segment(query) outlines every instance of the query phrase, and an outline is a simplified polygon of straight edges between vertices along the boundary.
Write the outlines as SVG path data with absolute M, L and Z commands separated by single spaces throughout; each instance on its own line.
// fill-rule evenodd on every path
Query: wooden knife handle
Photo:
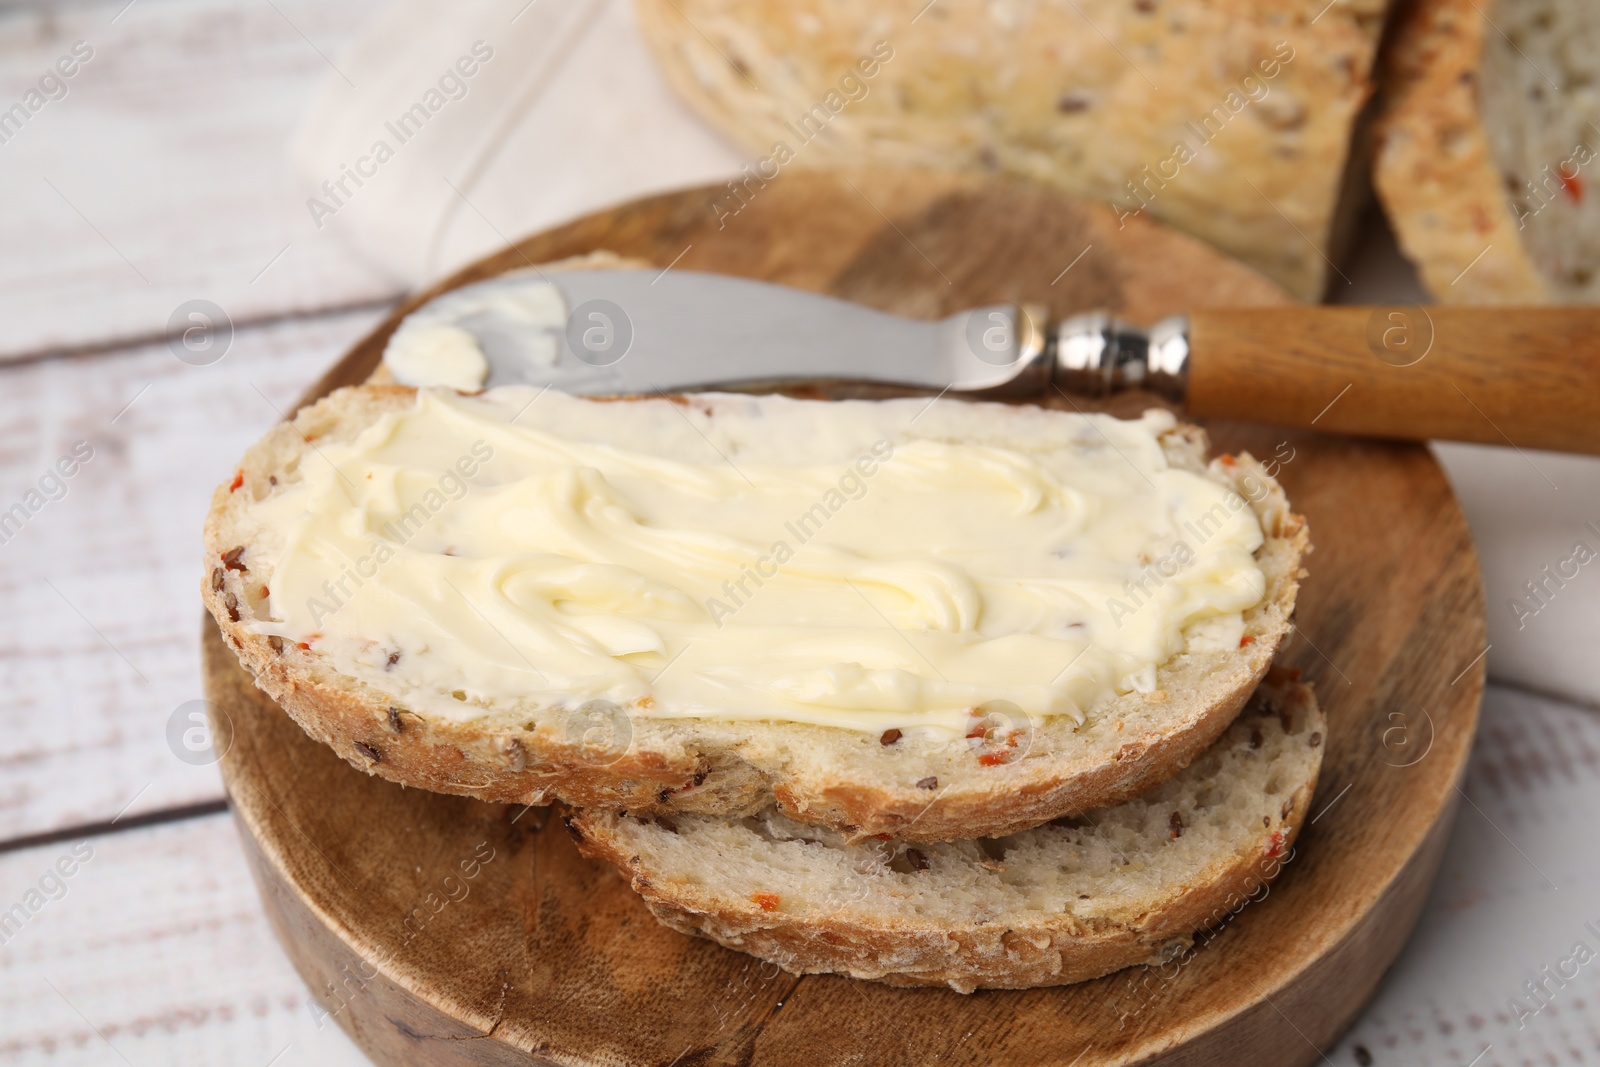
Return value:
M 1594 454 L 1600 453 L 1600 307 L 1480 308 L 1431 306 L 1386 308 L 1322 307 L 1195 311 L 1190 314 L 1187 408 L 1194 415 L 1275 423 L 1356 435 L 1417 439 L 1435 438 Z

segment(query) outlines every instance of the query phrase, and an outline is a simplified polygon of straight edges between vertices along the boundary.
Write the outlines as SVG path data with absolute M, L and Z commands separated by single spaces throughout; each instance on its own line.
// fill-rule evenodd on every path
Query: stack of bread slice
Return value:
M 419 407 L 431 393 L 386 383 L 339 390 L 266 434 L 216 494 L 206 527 L 205 603 L 255 682 L 307 731 L 362 770 L 411 786 L 505 803 L 560 803 L 581 850 L 620 871 L 662 922 L 800 972 L 832 972 L 902 984 L 1019 988 L 1081 981 L 1132 965 L 1169 959 L 1260 892 L 1288 859 L 1315 787 L 1327 728 L 1309 689 L 1271 661 L 1290 628 L 1309 533 L 1266 468 L 1246 454 L 1209 459 L 1202 430 L 1168 421 L 1159 436 L 1159 463 L 1211 481 L 1249 507 L 1262 534 L 1252 556 L 1264 582 L 1258 602 L 1240 613 L 1237 644 L 1193 641 L 1155 667 L 1152 684 L 1120 692 L 1077 715 L 1046 715 L 954 738 L 912 729 L 869 734 L 817 722 L 667 712 L 648 695 L 626 704 L 600 759 L 592 731 L 571 729 L 573 710 L 547 694 L 526 701 L 471 695 L 451 679 L 448 635 L 397 651 L 374 635 L 371 654 L 344 655 L 312 634 L 286 633 L 282 565 L 289 543 L 306 544 L 302 510 L 308 482 L 329 466 L 351 490 L 364 474 L 347 447 Z M 761 438 L 830 402 L 708 395 L 627 401 L 664 438 L 694 433 L 744 462 L 760 461 Z M 914 405 L 919 434 L 980 441 L 989 449 L 1086 448 L 1096 418 L 1026 407 L 946 401 L 925 416 L 926 401 L 849 402 Z M 570 425 L 603 427 L 619 417 L 616 403 L 564 397 L 541 402 Z M 456 547 L 416 536 L 408 550 L 455 556 Z M 426 683 L 401 679 L 420 657 L 430 657 Z M 1091 448 L 1107 464 L 1130 462 L 1114 448 Z M 323 474 L 323 492 L 345 493 Z M 374 463 L 365 478 L 388 476 Z

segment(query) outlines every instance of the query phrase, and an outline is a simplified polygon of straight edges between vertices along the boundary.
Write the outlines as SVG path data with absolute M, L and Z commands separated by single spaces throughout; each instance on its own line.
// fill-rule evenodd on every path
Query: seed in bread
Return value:
M 980 987 L 1025 988 L 1085 981 L 1127 966 L 1167 962 L 1191 948 L 1196 931 L 1213 927 L 1248 903 L 1287 864 L 1317 781 L 1326 724 L 1308 688 L 1284 672 L 1262 684 L 1252 703 L 1215 745 L 1181 773 L 1138 798 L 1000 838 L 927 844 L 871 840 L 855 845 L 828 829 L 799 824 L 770 809 L 744 819 L 684 814 L 669 821 L 626 813 L 579 811 L 567 816 L 583 853 L 614 865 L 666 926 L 769 960 L 792 973 L 831 972 L 904 985 L 945 985 L 964 993 Z

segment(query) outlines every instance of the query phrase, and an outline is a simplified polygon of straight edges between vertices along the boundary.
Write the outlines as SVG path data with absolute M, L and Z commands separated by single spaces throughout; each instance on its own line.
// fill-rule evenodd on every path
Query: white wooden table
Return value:
M 271 936 L 244 866 L 214 767 L 187 764 L 169 741 L 169 722 L 199 694 L 198 533 L 211 488 L 299 391 L 400 296 L 400 285 L 361 263 L 331 230 L 313 230 L 283 148 L 299 112 L 368 13 L 354 0 L 90 0 L 0 9 L 0 108 L 9 107 L 81 39 L 94 55 L 0 150 L 0 512 L 21 501 L 81 441 L 93 452 L 68 480 L 45 479 L 37 511 L 0 545 L 0 1063 L 252 1064 L 365 1062 L 313 1001 Z M 1580 940 L 1600 954 L 1600 714 L 1500 683 L 1491 687 L 1462 815 L 1421 930 L 1361 1021 L 1326 1057 L 1331 1064 L 1600 1063 L 1600 958 L 1557 985 L 1539 972 L 1559 969 Z M 1490 611 L 1504 611 L 1498 575 L 1536 574 L 1573 514 L 1600 520 L 1595 465 L 1536 456 L 1568 486 L 1544 511 L 1523 507 L 1524 524 L 1556 532 L 1496 542 Z M 1600 578 L 1586 573 L 1563 593 L 1570 615 L 1540 619 L 1539 648 L 1592 674 Z M 206 366 L 178 360 L 165 337 L 174 308 L 198 298 L 226 308 L 234 329 L 227 356 Z M 1446 454 L 1477 525 L 1492 526 L 1506 497 L 1481 474 L 1508 460 L 1459 449 Z M 1390 261 L 1364 271 L 1362 285 L 1394 291 Z M 1524 659 L 1494 666 L 1497 677 L 1529 680 Z M 626 32 L 610 9 L 592 32 Z M 1546 982 L 1543 1001 L 1522 988 L 1527 979 Z

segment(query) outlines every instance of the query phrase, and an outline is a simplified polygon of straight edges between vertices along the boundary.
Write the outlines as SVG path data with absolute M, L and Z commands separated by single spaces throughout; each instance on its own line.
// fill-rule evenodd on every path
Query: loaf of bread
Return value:
M 1387 0 L 1285 6 L 1270 0 L 1187 3 L 1170 0 L 990 3 L 973 0 L 905 0 L 868 4 L 813 0 L 637 0 L 640 24 L 671 84 L 686 100 L 757 158 L 713 207 L 721 219 L 733 216 L 787 166 L 878 164 L 1010 172 L 1110 203 L 1121 216 L 1149 214 L 1237 256 L 1303 299 L 1320 298 L 1359 202 L 1364 181 L 1346 183 L 1353 129 L 1364 104 Z M 1062 249 L 1063 265 L 1082 250 Z
M 1141 793 L 1188 766 L 1234 720 L 1288 630 L 1309 537 L 1275 481 L 1248 455 L 1206 462 L 1206 440 L 1198 429 L 1176 425 L 1161 436 L 1155 457 L 1236 492 L 1254 513 L 1264 538 L 1253 557 L 1265 581 L 1264 597 L 1242 615 L 1242 635 L 1222 646 L 1193 642 L 1154 671 L 1154 688 L 1125 692 L 1092 709 L 1081 724 L 1068 715 L 1047 715 L 1030 728 L 1024 748 L 986 758 L 987 735 L 951 743 L 910 731 L 876 735 L 807 722 L 647 714 L 643 697 L 620 721 L 595 725 L 626 733 L 626 743 L 600 761 L 592 757 L 589 729 L 572 730 L 573 709 L 556 700 L 479 700 L 457 687 L 448 655 L 422 648 L 375 648 L 365 658 L 337 662 L 307 637 L 273 634 L 275 562 L 300 514 L 296 501 L 312 471 L 327 475 L 330 455 L 388 415 L 416 410 L 427 394 L 392 385 L 341 389 L 273 430 L 247 452 L 235 477 L 217 489 L 206 527 L 205 603 L 256 682 L 308 731 L 362 770 L 411 786 L 505 802 L 566 801 L 578 806 L 649 812 L 748 816 L 774 805 L 789 819 L 827 826 L 854 840 L 885 832 L 914 840 L 937 841 L 1009 833 Z M 685 399 L 631 399 L 661 450 L 708 455 L 707 440 L 729 455 L 757 455 L 781 419 L 793 425 L 832 403 L 708 394 Z M 1085 417 L 1028 407 L 948 401 L 831 402 L 884 405 L 925 440 L 978 440 L 999 448 L 1087 447 L 1109 464 L 1128 462 L 1103 446 Z M 516 425 L 559 416 L 570 425 L 603 427 L 618 403 L 550 396 Z M 337 473 L 347 481 L 388 474 L 356 465 Z M 326 477 L 328 492 L 343 492 L 336 479 Z M 418 567 L 444 561 L 415 556 Z
M 946 985 L 963 993 L 982 987 L 1025 988 L 1084 981 L 1130 965 L 1169 962 L 1190 948 L 1196 931 L 1211 927 L 1266 893 L 1266 885 L 1292 857 L 1292 845 L 1307 812 L 1320 768 L 1326 725 L 1309 689 L 1285 675 L 1266 681 L 1246 710 L 1216 744 L 1180 774 L 1136 799 L 999 838 L 928 845 L 883 840 L 852 844 L 833 831 L 794 822 L 771 810 L 744 819 L 581 811 L 566 820 L 585 854 L 612 863 L 665 925 L 761 957 L 793 973 L 832 972 L 904 985 Z
M 1440 302 L 1479 304 L 1589 303 L 1600 299 L 1600 196 L 1592 190 L 1600 147 L 1600 96 L 1593 87 L 1600 74 L 1600 7 L 1575 0 L 1530 0 L 1514 4 L 1469 0 L 1421 0 L 1404 9 L 1385 55 L 1383 104 L 1376 125 L 1375 186 L 1405 253 L 1417 266 L 1427 288 Z

